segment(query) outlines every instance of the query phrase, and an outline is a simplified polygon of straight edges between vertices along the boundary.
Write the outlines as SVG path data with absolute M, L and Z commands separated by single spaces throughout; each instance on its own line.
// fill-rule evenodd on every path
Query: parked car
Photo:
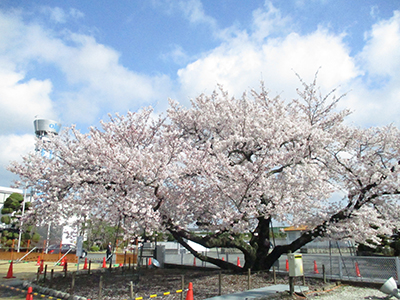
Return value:
M 76 246 L 73 244 L 62 244 L 61 247 L 61 253 L 64 254 L 68 252 L 68 254 L 76 254 Z M 60 245 L 54 244 L 52 245 L 50 245 L 47 249 L 47 253 L 52 254 L 56 254 L 60 253 Z M 81 258 L 85 258 L 87 255 L 87 251 L 83 249 L 82 248 L 82 253 Z

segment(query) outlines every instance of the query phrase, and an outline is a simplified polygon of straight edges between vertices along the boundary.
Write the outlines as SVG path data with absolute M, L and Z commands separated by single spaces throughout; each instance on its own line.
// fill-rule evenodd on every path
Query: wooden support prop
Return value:
M 184 275 L 181 275 L 181 288 L 183 292 L 185 288 L 184 283 L 185 279 L 184 281 Z M 182 291 L 181 296 L 181 300 L 185 299 L 184 298 L 184 294 Z
M 76 273 L 74 271 L 72 274 L 71 286 L 70 293 L 72 297 L 74 295 L 75 283 L 75 277 Z
M 100 276 L 99 285 L 99 289 L 98 300 L 102 300 L 102 286 L 103 276 Z
M 220 270 L 219 272 L 218 287 L 218 294 L 219 296 L 222 295 L 222 274 Z
M 133 283 L 134 282 L 130 281 L 130 298 L 133 299 L 134 297 Z
M 248 269 L 248 286 L 247 287 L 249 291 L 251 288 L 251 269 Z

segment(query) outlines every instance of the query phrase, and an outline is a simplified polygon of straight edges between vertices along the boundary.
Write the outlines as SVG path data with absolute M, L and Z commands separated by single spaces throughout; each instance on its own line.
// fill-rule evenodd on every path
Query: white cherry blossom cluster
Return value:
M 261 89 L 239 99 L 232 98 L 222 88 L 209 96 L 201 95 L 192 101 L 192 106 L 187 109 L 171 99 L 166 118 L 154 118 L 152 108 L 145 108 L 139 112 L 113 116 L 99 128 L 92 127 L 87 134 L 80 133 L 74 126 L 47 141 L 37 140 L 37 148 L 55 153 L 50 159 L 35 153 L 26 156 L 22 163 L 12 163 L 8 168 L 36 191 L 35 207 L 28 217 L 45 222 L 60 222 L 74 216 L 78 223 L 89 218 L 105 220 L 113 224 L 120 222 L 128 234 L 139 234 L 143 231 L 185 229 L 195 226 L 205 231 L 238 233 L 254 230 L 260 217 L 271 218 L 293 225 L 306 225 L 322 236 L 354 238 L 360 242 L 379 233 L 388 233 L 399 225 L 399 188 L 400 134 L 397 128 L 391 127 L 364 129 L 350 127 L 343 122 L 349 111 L 335 111 L 335 105 L 340 99 L 330 94 L 324 97 L 320 96 L 315 82 L 309 85 L 302 82 L 305 88 L 299 92 L 299 99 L 288 101 L 270 97 L 262 84 Z M 339 190 L 347 196 L 335 203 L 330 197 Z

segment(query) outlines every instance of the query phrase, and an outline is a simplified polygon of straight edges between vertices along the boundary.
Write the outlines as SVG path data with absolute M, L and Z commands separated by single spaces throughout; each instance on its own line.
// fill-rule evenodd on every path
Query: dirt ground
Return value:
M 194 298 L 198 300 L 210 298 L 218 295 L 221 285 L 221 294 L 229 294 L 247 290 L 249 285 L 248 274 L 236 274 L 224 273 L 217 271 L 170 269 L 143 269 L 135 272 L 124 272 L 114 270 L 110 273 L 107 271 L 90 275 L 83 275 L 76 279 L 74 290 L 75 294 L 81 296 L 92 299 L 98 299 L 100 280 L 102 276 L 102 295 L 104 300 L 114 300 L 127 299 L 131 298 L 131 284 L 132 286 L 133 297 L 139 297 L 148 298 L 152 295 L 159 297 L 165 293 L 171 293 L 163 297 L 163 299 L 181 299 L 182 294 L 178 291 L 182 289 L 182 280 L 183 282 L 183 296 L 186 297 L 186 291 L 190 282 L 192 283 L 193 287 Z M 272 275 L 267 273 L 256 273 L 251 275 L 250 280 L 250 288 L 254 289 L 274 284 Z M 58 290 L 67 291 L 71 294 L 71 279 L 59 277 L 51 284 Z M 306 280 L 306 285 L 314 289 L 321 289 L 328 286 L 317 280 Z M 277 284 L 288 283 L 288 278 L 278 277 Z M 303 284 L 301 280 L 295 284 Z
M 74 290 L 71 290 L 72 280 L 72 272 L 68 274 L 67 279 L 63 277 L 63 267 L 50 264 L 48 268 L 48 273 L 53 268 L 56 275 L 51 283 L 47 274 L 47 280 L 43 283 L 43 275 L 40 276 L 40 285 L 50 287 L 56 290 L 70 293 L 92 299 L 98 299 L 101 281 L 102 287 L 101 291 L 103 300 L 118 300 L 131 298 L 131 289 L 133 297 L 139 297 L 148 298 L 152 295 L 162 299 L 185 299 L 189 281 L 193 286 L 194 299 L 198 300 L 210 298 L 218 295 L 220 290 L 223 295 L 247 290 L 249 286 L 253 289 L 275 284 L 272 274 L 261 272 L 252 274 L 249 281 L 248 274 L 234 274 L 212 270 L 189 269 L 153 269 L 127 270 L 123 272 L 122 268 L 113 268 L 111 272 L 107 269 L 101 269 L 100 266 L 92 265 L 93 274 L 89 275 L 85 274 L 76 276 Z M 290 296 L 289 293 L 282 293 L 265 299 L 290 299 L 319 298 L 325 294 L 334 294 L 342 289 L 337 287 L 336 283 L 325 283 L 317 279 L 306 279 L 305 285 L 310 289 L 303 294 Z M 5 278 L 9 272 L 10 262 L 0 262 L 0 284 L 7 286 L 15 280 L 24 280 L 35 281 L 37 277 L 37 268 L 36 263 L 27 263 L 13 264 L 13 275 L 17 278 Z M 25 299 L 26 291 L 17 291 L 0 286 L 0 300 L 18 300 Z M 288 277 L 277 275 L 276 284 L 288 284 Z M 303 285 L 302 278 L 295 278 L 295 285 Z M 69 271 L 77 271 L 75 266 L 69 266 Z M 179 292 L 183 288 L 183 292 Z
M 11 266 L 11 261 L 0 261 L 0 300 L 13 300 L 26 299 L 26 291 L 24 290 L 20 291 L 10 288 L 15 282 L 19 282 L 25 280 L 31 281 L 32 282 L 36 280 L 37 276 L 37 272 L 39 267 L 36 262 L 25 262 L 21 263 L 13 262 Z M 48 262 L 49 263 L 44 262 L 44 270 L 47 264 L 47 278 L 51 277 L 50 276 L 51 269 L 54 269 L 54 274 L 60 276 L 63 272 L 63 266 L 54 266 L 54 263 Z M 71 271 L 75 271 L 77 268 L 76 264 L 68 264 L 68 269 Z M 98 264 L 94 264 L 90 267 L 95 270 L 101 266 Z M 79 268 L 83 268 L 83 264 L 81 264 Z M 6 278 L 9 277 L 10 274 L 12 278 Z M 43 278 L 43 273 L 40 277 Z

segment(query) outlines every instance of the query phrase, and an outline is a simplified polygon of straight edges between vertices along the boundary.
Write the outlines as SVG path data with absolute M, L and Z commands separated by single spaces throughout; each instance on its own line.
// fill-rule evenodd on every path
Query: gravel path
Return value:
M 315 299 L 336 300 L 340 299 L 341 300 L 353 300 L 364 299 L 362 300 L 369 299 L 382 299 L 380 300 L 386 299 L 386 295 L 377 289 L 375 288 L 358 287 L 343 285 L 336 288 L 330 291 L 313 293 L 307 295 L 307 298 Z

